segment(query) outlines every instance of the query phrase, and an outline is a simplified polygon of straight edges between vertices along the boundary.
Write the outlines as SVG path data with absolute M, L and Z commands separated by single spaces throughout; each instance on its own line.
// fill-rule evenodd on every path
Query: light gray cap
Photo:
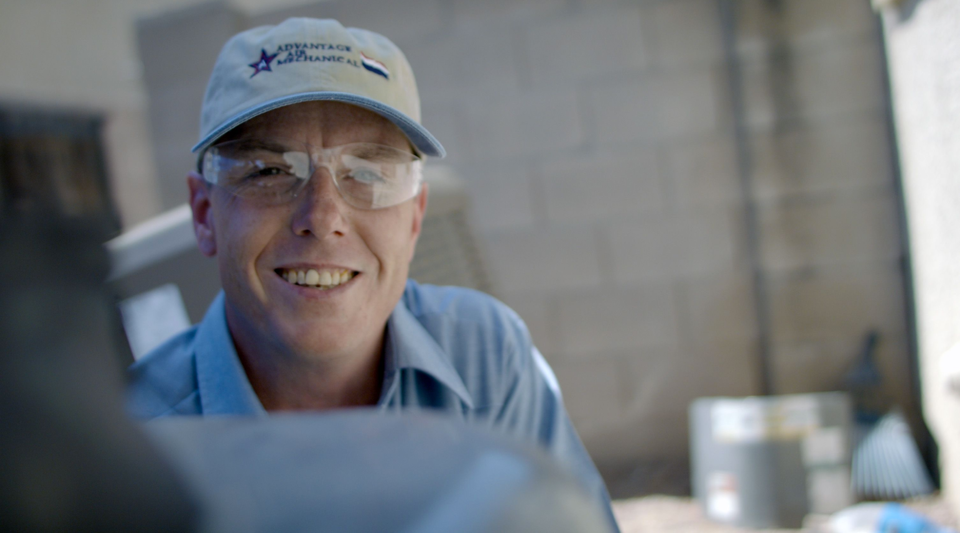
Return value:
M 276 26 L 263 26 L 245 31 L 233 37 L 224 45 L 211 74 L 202 106 L 199 142 L 193 147 L 192 152 L 201 152 L 233 128 L 257 116 L 281 107 L 307 101 L 336 101 L 352 104 L 377 113 L 397 125 L 418 151 L 428 156 L 445 157 L 445 150 L 438 140 L 421 125 L 420 103 L 415 79 L 408 61 L 400 49 L 384 36 L 362 29 L 344 27 L 334 19 L 291 18 Z

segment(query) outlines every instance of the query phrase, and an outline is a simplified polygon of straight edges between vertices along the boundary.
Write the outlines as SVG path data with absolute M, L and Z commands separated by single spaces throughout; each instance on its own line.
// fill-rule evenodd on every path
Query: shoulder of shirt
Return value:
M 181 406 L 196 397 L 198 388 L 196 376 L 194 341 L 198 327 L 196 325 L 174 336 L 141 358 L 127 369 L 128 377 L 127 405 L 129 413 L 137 418 L 144 419 L 155 418 L 178 411 Z
M 519 315 L 494 297 L 479 291 L 462 287 L 423 285 L 411 280 L 408 284 L 402 300 L 405 306 L 441 348 L 463 379 L 473 397 L 476 406 L 493 405 L 497 403 L 498 390 L 519 374 L 533 370 L 532 343 L 526 327 Z
M 420 321 L 432 317 L 440 317 L 451 323 L 471 323 L 487 325 L 494 328 L 523 329 L 522 333 L 526 334 L 526 327 L 516 312 L 494 297 L 481 291 L 463 287 L 422 284 L 409 279 L 403 297 L 404 305 L 410 313 Z

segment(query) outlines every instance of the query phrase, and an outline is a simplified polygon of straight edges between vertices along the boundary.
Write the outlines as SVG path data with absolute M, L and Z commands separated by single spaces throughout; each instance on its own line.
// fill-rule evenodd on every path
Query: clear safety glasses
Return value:
M 296 198 L 319 168 L 326 168 L 343 199 L 351 206 L 362 209 L 378 209 L 393 206 L 409 200 L 419 193 L 422 183 L 422 160 L 413 153 L 388 146 L 371 143 L 354 143 L 323 149 L 317 149 L 300 142 L 275 139 L 243 139 L 220 143 L 207 149 L 203 155 L 201 167 L 203 178 L 209 183 L 222 188 L 237 196 L 265 205 L 276 205 L 286 203 Z

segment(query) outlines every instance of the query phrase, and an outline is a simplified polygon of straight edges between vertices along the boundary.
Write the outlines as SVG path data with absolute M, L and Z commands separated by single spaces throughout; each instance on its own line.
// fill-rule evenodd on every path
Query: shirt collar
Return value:
M 227 414 L 262 415 L 267 413 L 255 393 L 240 362 L 226 322 L 224 296 L 222 290 L 214 300 L 199 327 L 195 343 L 196 357 L 196 368 L 201 405 L 203 414 Z
M 424 327 L 409 310 L 402 299 L 394 309 L 387 323 L 388 334 L 385 349 L 385 381 L 392 378 L 392 373 L 404 368 L 411 368 L 424 372 L 452 391 L 471 409 L 473 408 L 472 398 L 459 374 L 453 366 L 448 356 Z
M 224 295 L 222 290 L 214 300 L 198 329 L 195 345 L 197 378 L 203 414 L 233 414 L 262 415 L 267 413 L 255 393 L 240 362 L 226 322 Z M 403 368 L 411 368 L 424 372 L 454 392 L 469 408 L 473 408 L 472 398 L 458 373 L 451 364 L 448 356 L 407 308 L 402 299 L 393 310 L 387 324 L 388 332 L 384 353 L 384 381 L 393 380 L 393 374 Z

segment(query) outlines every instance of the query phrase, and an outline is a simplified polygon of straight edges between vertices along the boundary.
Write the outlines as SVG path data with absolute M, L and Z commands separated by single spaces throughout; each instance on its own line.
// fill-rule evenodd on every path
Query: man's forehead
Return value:
M 287 138 L 312 144 L 333 145 L 349 142 L 368 142 L 406 148 L 410 143 L 401 130 L 387 119 L 369 110 L 345 103 L 328 101 L 312 101 L 289 105 L 268 112 L 253 118 L 235 128 L 221 138 L 222 141 L 244 138 Z

